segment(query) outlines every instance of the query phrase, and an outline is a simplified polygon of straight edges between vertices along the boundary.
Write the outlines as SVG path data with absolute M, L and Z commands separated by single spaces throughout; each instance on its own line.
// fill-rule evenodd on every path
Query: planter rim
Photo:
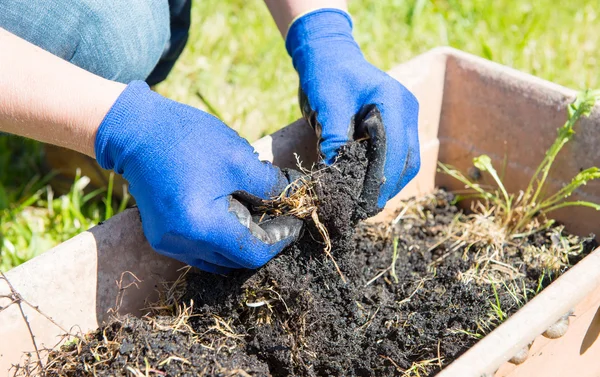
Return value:
M 123 294 L 121 312 L 138 312 L 142 294 L 150 298 L 161 279 L 174 280 L 182 265 L 151 250 L 143 236 L 137 210 L 129 210 L 61 244 L 49 251 L 13 269 L 6 274 L 23 296 L 55 317 L 61 317 L 67 328 L 76 323 L 85 331 L 95 328 L 105 317 L 106 308 L 113 303 L 115 295 Z M 549 106 L 575 97 L 576 91 L 511 68 L 446 46 L 432 49 L 392 69 L 389 73 L 410 89 L 416 89 L 420 101 L 428 111 L 420 113 L 419 123 L 424 125 L 422 143 L 422 166 L 425 173 L 421 174 L 372 221 L 388 221 L 400 200 L 429 191 L 435 184 L 434 175 L 440 144 L 438 133 L 446 88 L 448 83 L 447 68 L 450 59 L 484 80 L 505 82 L 506 90 L 532 97 Z M 485 373 L 492 374 L 503 364 L 600 285 L 600 248 L 598 248 L 545 289 L 499 326 L 439 373 L 441 377 L 481 376 Z M 260 158 L 282 166 L 295 166 L 295 158 L 288 153 L 294 149 L 310 164 L 316 143 L 314 133 L 303 121 L 297 121 L 289 126 L 252 143 Z M 14 308 L 0 312 L 0 339 L 25 332 L 12 323 L 19 315 Z M 143 278 L 138 290 L 123 292 L 114 285 L 122 271 L 129 271 Z M 49 324 L 29 309 L 27 315 L 43 341 L 50 342 L 60 331 L 46 329 Z M 17 361 L 3 356 L 26 346 L 17 342 L 8 344 L 0 340 L 0 368 Z M 6 289 L 0 280 L 0 296 L 7 294 Z M 80 312 L 64 309 L 76 303 Z M 7 303 L 0 297 L 0 307 Z M 69 297 L 63 297 L 65 292 L 69 292 Z

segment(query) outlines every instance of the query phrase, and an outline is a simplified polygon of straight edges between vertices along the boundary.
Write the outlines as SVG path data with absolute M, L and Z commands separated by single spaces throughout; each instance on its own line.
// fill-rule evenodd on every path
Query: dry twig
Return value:
M 0 306 L 0 313 L 13 305 L 17 305 L 23 320 L 26 325 L 37 359 L 35 363 L 39 369 L 39 373 L 43 373 L 44 367 L 40 353 L 40 349 L 37 344 L 31 326 L 23 308 L 23 303 L 48 320 L 52 324 L 57 327 L 66 334 L 68 333 L 65 329 L 50 317 L 41 311 L 38 306 L 34 306 L 25 299 L 16 290 L 4 273 L 0 271 L 0 280 L 4 280 L 10 291 L 9 295 L 0 295 L 0 299 L 7 299 L 11 302 L 4 306 Z M 27 370 L 25 374 L 29 375 L 32 371 Z

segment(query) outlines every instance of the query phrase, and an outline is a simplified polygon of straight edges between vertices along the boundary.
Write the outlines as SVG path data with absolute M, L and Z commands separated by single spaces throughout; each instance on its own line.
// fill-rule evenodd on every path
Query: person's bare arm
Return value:
M 97 129 L 106 114 L 125 87 L 125 85 L 107 80 L 86 71 L 49 53 L 38 47 L 0 28 L 0 131 L 22 136 L 72 149 L 94 157 L 94 142 Z
M 308 12 L 322 8 L 335 8 L 347 11 L 347 0 L 264 0 L 283 37 L 285 38 L 288 29 L 293 20 L 302 15 Z

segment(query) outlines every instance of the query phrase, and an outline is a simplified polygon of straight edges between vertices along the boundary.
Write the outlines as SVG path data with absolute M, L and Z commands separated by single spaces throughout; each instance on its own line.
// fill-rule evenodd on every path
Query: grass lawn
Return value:
M 439 45 L 448 45 L 470 52 L 574 89 L 594 88 L 599 86 L 597 70 L 600 33 L 599 7 L 596 0 L 583 0 L 560 3 L 554 0 L 519 1 L 501 0 L 352 0 L 349 5 L 355 24 L 355 35 L 368 60 L 384 70 Z M 168 97 L 212 112 L 251 141 L 272 132 L 298 118 L 300 114 L 297 105 L 297 78 L 280 36 L 262 1 L 199 1 L 194 3 L 190 38 L 187 48 L 167 80 L 157 86 L 157 91 Z M 82 192 L 87 179 L 79 179 L 68 195 L 56 197 L 41 169 L 41 148 L 39 144 L 4 135 L 0 137 L 0 270 L 7 270 L 109 217 L 117 208 L 104 191 L 86 195 Z

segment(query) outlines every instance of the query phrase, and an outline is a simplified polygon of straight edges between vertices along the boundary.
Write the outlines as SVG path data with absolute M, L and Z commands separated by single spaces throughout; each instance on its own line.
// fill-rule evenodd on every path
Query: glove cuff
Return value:
M 111 170 L 115 168 L 115 162 L 119 154 L 127 144 L 129 139 L 129 134 L 122 131 L 127 124 L 135 120 L 137 111 L 140 104 L 150 91 L 149 85 L 142 81 L 132 81 L 125 89 L 117 99 L 109 111 L 106 115 L 98 128 L 95 140 L 95 150 L 96 158 L 100 166 L 105 169 Z M 122 174 L 122 171 L 116 171 L 117 173 Z
M 352 21 L 349 14 L 339 9 L 333 8 L 323 8 L 310 12 L 300 17 L 293 22 L 288 31 L 286 38 L 286 49 L 289 55 L 294 59 L 295 52 L 311 42 L 322 40 L 335 41 L 350 41 L 355 43 L 352 34 Z

